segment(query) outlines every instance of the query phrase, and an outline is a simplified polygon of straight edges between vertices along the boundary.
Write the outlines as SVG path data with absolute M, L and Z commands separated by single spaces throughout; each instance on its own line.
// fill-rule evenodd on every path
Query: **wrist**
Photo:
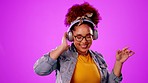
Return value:
M 122 66 L 124 64 L 121 62 L 116 60 L 115 65 Z
M 119 61 L 115 61 L 114 69 L 112 70 L 114 70 L 114 74 L 118 77 L 122 74 L 121 73 L 123 63 L 122 63 Z
M 62 44 L 58 46 L 58 50 L 62 53 L 67 50 L 69 50 L 67 49 L 71 46 L 68 45 Z

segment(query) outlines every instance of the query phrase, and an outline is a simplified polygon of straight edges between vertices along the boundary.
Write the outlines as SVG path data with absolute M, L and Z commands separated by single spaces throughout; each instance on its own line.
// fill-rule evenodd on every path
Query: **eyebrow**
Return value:
M 76 34 L 76 36 L 84 36 L 81 34 Z M 86 34 L 85 36 L 89 35 L 93 35 L 90 33 Z

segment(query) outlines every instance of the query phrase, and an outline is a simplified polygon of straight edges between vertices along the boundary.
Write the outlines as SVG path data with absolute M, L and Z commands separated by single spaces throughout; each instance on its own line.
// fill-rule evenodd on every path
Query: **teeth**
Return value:
M 81 45 L 82 48 L 86 48 L 88 46 L 86 45 Z

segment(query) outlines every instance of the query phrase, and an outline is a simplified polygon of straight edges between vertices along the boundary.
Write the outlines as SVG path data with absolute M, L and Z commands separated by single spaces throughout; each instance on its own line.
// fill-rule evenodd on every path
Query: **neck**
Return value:
M 88 51 L 84 52 L 82 52 L 78 51 L 78 54 L 81 55 L 85 56 L 88 55 L 89 52 Z

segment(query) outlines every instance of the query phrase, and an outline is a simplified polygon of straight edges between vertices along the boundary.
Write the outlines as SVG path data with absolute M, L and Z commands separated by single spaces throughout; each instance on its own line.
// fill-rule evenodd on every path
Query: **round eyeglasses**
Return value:
M 92 36 L 94 35 L 91 34 L 89 34 L 85 36 L 80 35 L 74 36 L 77 41 L 80 42 L 85 38 L 86 41 L 88 41 L 92 40 Z

